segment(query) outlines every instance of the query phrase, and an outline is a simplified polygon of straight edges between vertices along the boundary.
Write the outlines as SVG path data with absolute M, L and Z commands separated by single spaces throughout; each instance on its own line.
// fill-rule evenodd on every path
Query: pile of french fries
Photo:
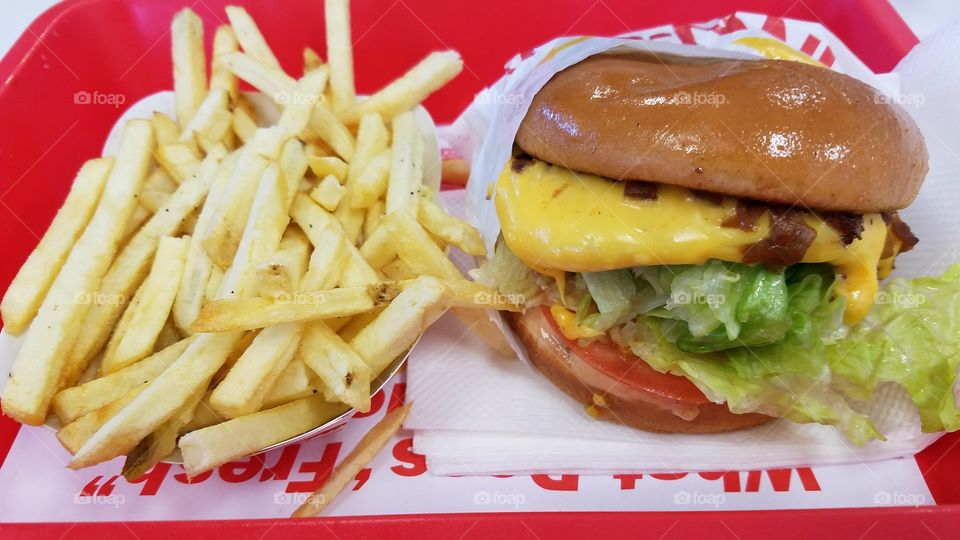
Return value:
M 328 63 L 307 47 L 299 80 L 285 73 L 251 17 L 242 7 L 225 8 L 229 23 L 215 29 L 208 81 L 201 19 L 188 8 L 175 15 L 171 29 L 176 120 L 160 113 L 126 122 L 115 157 L 94 158 L 81 167 L 62 209 L 5 294 L 0 308 L 7 333 L 26 333 L 2 400 L 4 413 L 25 424 L 42 425 L 52 413 L 60 423 L 57 437 L 72 456 L 70 468 L 81 468 L 126 455 L 123 475 L 132 480 L 179 448 L 187 474 L 194 475 L 314 429 L 350 409 L 369 410 L 372 381 L 406 352 L 426 328 L 452 306 L 519 310 L 519 305 L 489 302 L 502 297 L 464 278 L 446 256 L 450 246 L 479 257 L 485 250 L 477 230 L 444 212 L 423 180 L 425 140 L 412 112 L 423 99 L 458 74 L 463 65 L 455 52 L 433 53 L 392 83 L 365 99 L 355 96 L 348 1 L 326 1 Z M 238 87 L 241 79 L 274 101 L 280 118 L 268 126 Z

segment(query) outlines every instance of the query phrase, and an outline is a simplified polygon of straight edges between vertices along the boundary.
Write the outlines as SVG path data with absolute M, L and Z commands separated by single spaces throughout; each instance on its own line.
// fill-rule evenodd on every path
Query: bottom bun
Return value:
M 675 414 L 667 407 L 656 403 L 661 397 L 625 385 L 593 368 L 581 359 L 556 336 L 540 309 L 529 309 L 524 313 L 503 313 L 525 349 L 530 362 L 552 383 L 581 403 L 594 406 L 600 417 L 647 431 L 669 433 L 713 433 L 734 431 L 752 427 L 771 421 L 772 417 L 755 413 L 733 414 L 726 405 L 710 402 L 685 406 L 689 412 L 691 408 L 697 408 L 695 417 L 689 421 Z

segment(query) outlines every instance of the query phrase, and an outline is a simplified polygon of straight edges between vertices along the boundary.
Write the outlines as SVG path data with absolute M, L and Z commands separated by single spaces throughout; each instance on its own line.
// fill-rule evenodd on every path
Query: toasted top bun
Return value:
M 870 86 L 832 70 L 796 62 L 767 60 L 739 61 L 631 53 L 595 55 L 556 74 L 535 97 L 515 139 L 520 149 L 544 161 L 617 180 L 645 180 L 768 202 L 817 209 L 861 213 L 897 210 L 912 203 L 928 170 L 926 147 L 919 129 L 907 113 Z

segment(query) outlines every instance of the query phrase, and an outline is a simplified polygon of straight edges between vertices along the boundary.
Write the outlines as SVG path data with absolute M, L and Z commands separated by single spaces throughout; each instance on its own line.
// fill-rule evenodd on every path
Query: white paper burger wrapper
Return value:
M 686 435 L 649 433 L 588 417 L 582 407 L 529 367 L 523 350 L 495 311 L 490 315 L 504 330 L 522 362 L 498 359 L 453 319 L 444 320 L 425 336 L 410 362 L 407 395 L 417 403 L 408 425 L 415 430 L 414 450 L 427 455 L 430 470 L 437 474 L 472 474 L 542 472 L 589 473 L 734 469 L 745 467 L 765 468 L 863 462 L 912 455 L 938 438 L 937 434 L 921 434 L 917 414 L 906 393 L 894 385 L 881 388 L 865 410 L 888 439 L 857 448 L 839 431 L 830 427 L 779 420 L 748 430 L 724 434 Z M 960 258 L 960 214 L 955 210 L 960 197 L 960 137 L 954 129 L 960 122 L 956 96 L 960 94 L 960 24 L 955 23 L 916 48 L 898 67 L 899 74 L 875 75 L 834 36 L 818 24 L 785 19 L 783 41 L 796 50 L 811 36 L 820 41 L 815 57 L 833 56 L 832 68 L 869 83 L 909 109 L 922 128 L 930 153 L 930 173 L 918 199 L 903 215 L 921 241 L 915 250 L 898 258 L 896 275 L 913 276 L 938 274 Z M 680 44 L 673 27 L 662 27 L 611 38 L 559 38 L 507 63 L 507 75 L 483 92 L 443 136 L 449 145 L 472 163 L 465 202 L 467 218 L 480 229 L 490 253 L 500 230 L 495 208 L 487 193 L 509 157 L 518 127 L 535 94 L 555 73 L 590 56 L 612 50 L 630 50 L 690 56 L 728 57 L 751 61 L 760 57 L 737 41 L 745 37 L 778 38 L 760 29 L 766 16 L 737 13 L 746 29 L 722 34 L 722 20 L 694 26 L 692 34 L 698 46 Z

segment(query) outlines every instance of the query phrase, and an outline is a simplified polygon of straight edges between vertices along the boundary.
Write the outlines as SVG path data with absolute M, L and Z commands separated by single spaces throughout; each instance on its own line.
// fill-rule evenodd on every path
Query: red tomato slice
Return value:
M 683 403 L 701 404 L 709 401 L 703 393 L 689 380 L 683 377 L 659 372 L 637 356 L 621 350 L 615 345 L 595 341 L 582 348 L 576 340 L 569 340 L 561 331 L 548 306 L 542 304 L 541 309 L 555 334 L 580 358 L 602 373 L 633 388 Z

